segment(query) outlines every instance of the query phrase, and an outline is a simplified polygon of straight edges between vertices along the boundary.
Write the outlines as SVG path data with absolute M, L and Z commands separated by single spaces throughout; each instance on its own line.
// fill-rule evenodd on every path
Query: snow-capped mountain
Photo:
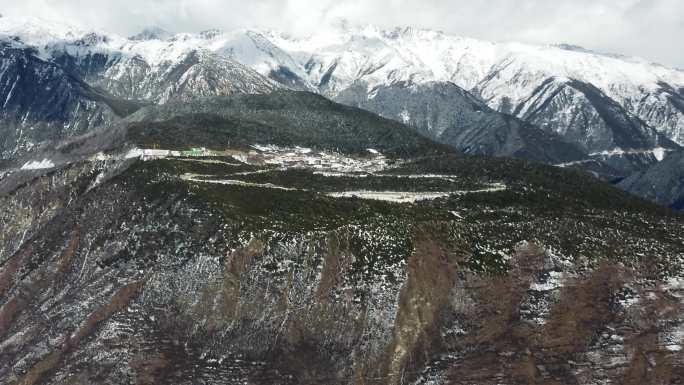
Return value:
M 165 40 L 171 38 L 174 34 L 162 28 L 155 26 L 146 28 L 139 33 L 129 37 L 130 40 L 138 40 L 142 41 L 149 40 Z
M 623 174 L 657 161 L 663 154 L 684 144 L 684 72 L 648 62 L 642 59 L 597 53 L 570 45 L 538 46 L 515 43 L 495 43 L 454 36 L 435 31 L 407 28 L 384 30 L 373 26 L 351 27 L 347 24 L 321 30 L 308 37 L 294 37 L 274 31 L 243 30 L 228 32 L 217 30 L 170 35 L 158 28 L 149 28 L 132 38 L 29 19 L 0 18 L 0 38 L 18 40 L 35 48 L 41 58 L 58 64 L 92 84 L 120 97 L 163 103 L 170 99 L 238 92 L 261 93 L 280 87 L 318 92 L 336 101 L 349 101 L 350 91 L 355 95 L 352 105 L 375 105 L 373 112 L 411 125 L 425 133 L 440 124 L 432 115 L 415 120 L 415 115 L 377 107 L 385 103 L 358 102 L 372 100 L 380 90 L 389 87 L 410 89 L 431 84 L 450 83 L 479 98 L 493 110 L 513 115 L 581 149 L 590 157 L 600 157 L 619 166 Z M 429 110 L 432 98 L 421 92 L 407 92 L 404 98 L 408 104 Z M 449 131 L 462 136 L 469 128 L 454 126 Z
M 175 36 L 174 41 L 164 42 L 159 39 L 165 35 L 159 30 L 152 30 L 130 39 L 107 33 L 76 28 L 68 25 L 29 18 L 21 19 L 2 17 L 0 21 L 0 97 L 2 101 L 0 128 L 3 138 L 0 144 L 0 158 L 12 157 L 31 148 L 41 141 L 69 137 L 121 118 L 145 103 L 163 103 L 171 99 L 190 99 L 198 96 L 225 95 L 236 93 L 266 93 L 282 87 L 278 84 L 246 66 L 228 56 L 214 52 L 191 39 Z
M 540 75 L 538 87 L 510 77 L 519 94 L 515 104 L 485 97 L 486 85 L 499 82 L 486 65 L 452 63 L 444 57 L 440 74 L 418 61 L 438 63 L 429 39 L 414 41 L 416 53 L 383 42 L 428 32 L 345 30 L 300 40 L 272 33 L 210 31 L 172 36 L 153 28 L 131 38 L 57 25 L 0 21 L 0 331 L 0 384 L 280 384 L 369 385 L 507 383 L 552 384 L 681 384 L 684 368 L 684 218 L 569 166 L 614 175 L 653 163 L 677 145 L 593 82 L 559 75 Z M 672 207 L 682 208 L 684 157 L 669 154 L 658 167 L 635 178 L 636 185 L 679 194 Z M 678 86 L 660 80 L 676 111 Z M 472 74 L 472 84 L 454 82 L 456 73 Z M 16 155 L 42 139 L 56 139 L 23 154 Z M 558 167 L 512 158 L 525 158 L 564 166 Z M 506 156 L 460 156 L 453 148 L 465 153 Z
M 590 157 L 600 158 L 625 174 L 661 159 L 663 153 L 675 149 L 684 142 L 684 72 L 648 62 L 643 59 L 596 53 L 572 46 L 537 46 L 514 43 L 493 43 L 452 36 L 439 32 L 409 28 L 387 31 L 372 27 L 354 29 L 341 28 L 303 39 L 295 39 L 276 33 L 265 34 L 277 45 L 292 55 L 307 72 L 306 80 L 332 99 L 344 101 L 350 90 L 366 89 L 366 104 L 379 104 L 371 101 L 385 87 L 418 87 L 438 83 L 453 83 L 479 97 L 493 109 L 514 115 L 582 148 Z M 408 115 L 377 107 L 373 112 L 412 124 L 427 132 L 440 123 L 433 118 L 415 120 Z M 408 92 L 406 103 L 428 110 L 437 110 L 423 91 Z M 466 128 L 454 126 L 452 130 L 464 133 Z
M 582 146 L 589 153 L 620 149 L 649 150 L 660 147 L 671 147 L 667 139 L 684 144 L 684 73 L 639 59 L 596 53 L 569 46 L 537 46 L 514 43 L 493 43 L 451 36 L 439 32 L 407 28 L 387 31 L 372 27 L 348 29 L 303 39 L 292 39 L 276 34 L 268 35 L 276 44 L 292 54 L 307 71 L 309 82 L 317 86 L 322 93 L 335 98 L 346 89 L 360 83 L 366 87 L 369 99 L 373 97 L 378 88 L 398 84 L 424 84 L 430 82 L 451 82 L 477 95 L 491 107 L 499 111 L 513 114 Z M 634 135 L 627 144 L 619 138 Z
M 212 34 L 207 32 L 195 35 L 179 34 L 160 41 L 167 36 L 159 29 L 148 29 L 130 39 L 100 31 L 91 31 L 57 23 L 45 23 L 41 20 L 29 18 L 22 19 L 0 18 L 0 39 L 17 40 L 35 48 L 40 58 L 59 64 L 67 71 L 80 77 L 88 83 L 105 89 L 115 95 L 131 99 L 139 99 L 159 103 L 165 102 L 171 98 L 185 98 L 210 95 L 226 95 L 234 93 L 264 93 L 279 88 L 278 84 L 263 77 L 247 66 L 237 62 L 229 55 L 222 54 L 217 48 L 209 44 Z
M 0 158 L 6 158 L 30 149 L 40 142 L 76 135 L 115 120 L 134 111 L 140 106 L 136 103 L 118 98 L 90 86 L 78 78 L 71 75 L 58 65 L 35 57 L 33 49 L 16 42 L 0 42 Z

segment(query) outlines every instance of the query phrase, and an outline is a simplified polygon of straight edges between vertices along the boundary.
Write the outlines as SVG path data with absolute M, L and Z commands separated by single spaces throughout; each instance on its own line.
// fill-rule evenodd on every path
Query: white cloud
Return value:
M 254 0 L 250 1 L 214 0 L 30 0 L 13 1 L 4 0 L 10 3 L 0 7 L 0 12 L 11 14 L 32 14 L 42 17 L 90 25 L 124 34 L 131 34 L 147 26 L 156 25 L 172 31 L 196 31 L 211 28 L 233 29 L 257 26 L 282 30 L 297 34 L 305 34 L 335 19 L 345 18 L 354 23 L 372 23 L 387 27 L 407 25 L 438 29 L 451 33 L 491 40 L 516 40 L 535 43 L 572 43 L 599 50 L 641 56 L 670 65 L 684 67 L 684 51 L 678 48 L 684 37 L 684 3 L 680 0 L 426 0 L 419 1 L 399 0 Z

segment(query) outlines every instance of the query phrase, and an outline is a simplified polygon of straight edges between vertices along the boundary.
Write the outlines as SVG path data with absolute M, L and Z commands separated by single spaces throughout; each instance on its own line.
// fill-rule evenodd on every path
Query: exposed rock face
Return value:
M 577 143 L 587 152 L 592 153 L 614 148 L 652 149 L 659 146 L 676 147 L 673 143 L 635 116 L 628 113 L 618 104 L 593 85 L 577 81 L 559 81 L 555 79 L 549 79 L 538 88 L 524 103 L 517 106 L 514 115 L 521 115 L 523 119 L 563 136 L 567 142 Z
M 565 45 L 541 47 L 515 43 L 492 43 L 454 36 L 435 31 L 406 28 L 386 30 L 371 26 L 357 28 L 345 26 L 324 36 L 317 34 L 309 38 L 295 39 L 273 33 L 267 35 L 277 46 L 282 47 L 306 70 L 306 78 L 324 94 L 335 99 L 357 83 L 368 84 L 366 93 L 371 99 L 376 89 L 404 84 L 453 83 L 478 96 L 492 108 L 541 126 L 549 125 L 562 132 L 576 130 L 582 119 L 611 127 L 610 131 L 618 135 L 652 136 L 654 130 L 672 141 L 682 144 L 683 119 L 681 97 L 684 80 L 684 73 L 636 58 L 605 54 Z M 637 133 L 596 110 L 608 105 L 618 114 L 630 116 L 630 120 L 640 120 Z M 593 151 L 612 150 L 611 134 L 597 129 L 591 139 L 597 147 Z M 527 120 L 526 113 L 531 102 L 538 107 L 545 105 L 544 113 Z M 601 142 L 606 142 L 604 147 L 598 146 Z
M 173 60 L 166 60 L 159 63 L 149 63 L 139 56 L 130 57 L 121 53 L 113 53 L 109 55 L 101 53 L 89 53 L 84 56 L 71 56 L 67 52 L 59 53 L 54 60 L 65 68 L 83 78 L 86 82 L 103 88 L 119 97 L 157 103 L 163 103 L 173 99 L 187 100 L 196 97 L 222 95 L 229 95 L 237 93 L 266 93 L 281 88 L 274 82 L 230 58 L 206 50 L 196 49 L 182 54 Z
M 507 190 L 476 192 L 412 204 L 329 197 L 317 191 L 337 184 L 334 177 L 301 170 L 265 170 L 241 164 L 229 157 L 164 159 L 145 161 L 114 156 L 118 150 L 98 148 L 106 153 L 48 169 L 13 170 L 2 179 L 0 260 L 0 376 L 4 384 L 68 383 L 142 384 L 161 383 L 350 384 L 453 383 L 668 383 L 682 380 L 682 305 L 683 221 L 577 172 L 513 161 L 446 158 L 421 161 L 356 180 L 367 189 L 384 184 L 425 189 L 440 180 L 448 184 L 505 182 Z M 243 186 L 197 182 L 181 177 L 189 172 L 210 178 L 258 181 L 259 185 Z M 299 190 L 302 176 L 307 190 Z
M 671 139 L 680 144 L 684 141 L 684 88 L 680 85 L 672 85 L 665 82 L 659 82 L 657 90 L 650 92 L 646 92 L 638 97 L 625 98 L 625 102 L 631 112 L 638 116 L 649 124 L 650 126 L 658 128 L 659 131 Z
M 42 141 L 64 138 L 81 134 L 93 128 L 113 121 L 136 110 L 139 106 L 135 103 L 118 99 L 91 87 L 54 64 L 42 60 L 35 56 L 32 50 L 19 44 L 0 43 L 0 99 L 2 103 L 0 110 L 0 158 L 7 158 L 26 151 Z
M 672 207 L 678 210 L 684 209 L 684 152 L 678 152 L 670 155 L 660 163 L 653 166 L 647 170 L 633 175 L 621 182 L 619 186 L 625 190 L 663 205 Z

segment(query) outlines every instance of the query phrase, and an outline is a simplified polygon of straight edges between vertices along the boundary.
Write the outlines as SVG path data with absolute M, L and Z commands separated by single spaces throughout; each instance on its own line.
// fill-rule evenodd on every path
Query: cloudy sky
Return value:
M 667 65 L 684 68 L 684 1 L 678 0 L 381 0 L 126 0 L 1 0 L 0 12 L 8 15 L 31 14 L 45 18 L 56 18 L 97 27 L 126 35 L 134 33 L 147 26 L 156 25 L 175 32 L 204 30 L 210 28 L 233 29 L 247 27 L 263 27 L 283 30 L 295 34 L 305 34 L 341 18 L 360 24 L 371 23 L 387 27 L 408 25 L 436 29 L 455 34 L 496 41 L 514 40 L 535 43 L 572 43 L 596 50 L 641 56 Z

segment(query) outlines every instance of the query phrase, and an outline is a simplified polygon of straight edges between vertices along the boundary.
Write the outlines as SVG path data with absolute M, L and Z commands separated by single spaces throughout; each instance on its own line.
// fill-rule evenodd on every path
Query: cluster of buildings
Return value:
M 282 147 L 270 145 L 266 146 L 260 145 L 253 145 L 253 150 L 249 152 L 247 159 L 239 159 L 251 163 L 257 163 L 271 165 L 276 165 L 287 168 L 307 168 L 322 171 L 347 172 L 371 172 L 380 171 L 386 168 L 388 164 L 388 160 L 382 154 L 377 151 L 372 149 L 368 149 L 368 155 L 353 158 L 339 153 L 326 151 L 318 152 L 306 147 Z
M 331 151 L 315 151 L 310 148 L 302 147 L 283 147 L 272 145 L 252 145 L 250 150 L 227 149 L 223 151 L 215 151 L 200 147 L 177 151 L 173 150 L 153 149 L 132 149 L 126 157 L 140 157 L 147 160 L 171 157 L 199 157 L 222 156 L 231 157 L 241 162 L 256 165 L 272 165 L 287 168 L 302 168 L 313 169 L 321 172 L 354 173 L 360 172 L 367 173 L 379 172 L 387 168 L 389 164 L 389 160 L 377 150 L 367 149 L 367 154 L 354 157 Z

